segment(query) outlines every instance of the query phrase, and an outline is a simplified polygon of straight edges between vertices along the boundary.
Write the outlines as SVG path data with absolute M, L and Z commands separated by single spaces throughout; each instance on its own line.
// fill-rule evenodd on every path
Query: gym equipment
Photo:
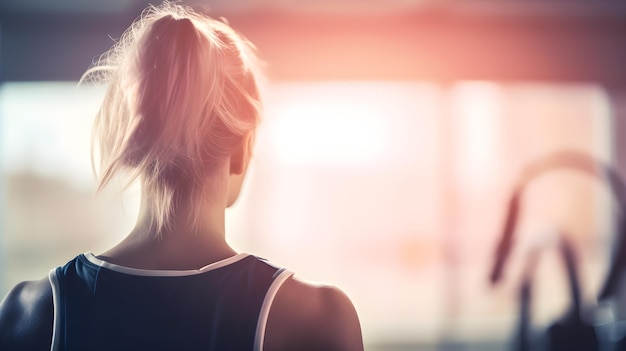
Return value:
M 600 343 L 594 327 L 586 318 L 582 306 L 576 255 L 573 246 L 566 235 L 559 235 L 559 241 L 558 250 L 563 260 L 567 274 L 571 299 L 570 307 L 565 316 L 557 321 L 551 324 L 543 336 L 538 340 L 533 340 L 533 332 L 530 327 L 531 321 L 532 282 L 539 257 L 542 251 L 535 250 L 530 254 L 525 269 L 520 290 L 520 315 L 519 328 L 515 350 L 523 351 L 543 349 L 554 351 L 568 351 L 575 350 L 596 351 L 600 350 Z
M 508 209 L 501 238 L 496 250 L 495 259 L 490 279 L 493 286 L 502 280 L 505 265 L 513 245 L 516 226 L 518 221 L 520 206 L 525 188 L 535 179 L 541 175 L 557 169 L 570 169 L 582 172 L 604 181 L 608 185 L 618 207 L 617 216 L 617 250 L 612 260 L 608 273 L 598 297 L 599 300 L 605 300 L 616 295 L 618 284 L 626 262 L 626 226 L 624 222 L 626 205 L 626 188 L 622 179 L 614 169 L 583 153 L 572 151 L 560 151 L 537 160 L 525 168 L 517 182 L 508 204 Z M 572 301 L 571 308 L 567 315 L 549 327 L 545 336 L 547 341 L 542 346 L 548 350 L 598 350 L 598 339 L 592 325 L 587 322 L 581 312 L 580 290 L 577 272 L 577 263 L 572 245 L 561 232 L 559 251 L 564 260 L 568 275 Z M 520 291 L 520 322 L 517 346 L 518 351 L 530 350 L 533 343 L 530 339 L 530 312 L 532 277 L 539 254 L 534 253 L 529 259 Z M 625 350 L 618 341 L 616 350 Z M 532 349 L 537 350 L 535 345 Z

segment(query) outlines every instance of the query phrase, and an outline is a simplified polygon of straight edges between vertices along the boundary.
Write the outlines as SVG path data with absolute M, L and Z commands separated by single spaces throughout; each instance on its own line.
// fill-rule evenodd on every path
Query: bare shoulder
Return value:
M 53 306 L 52 289 L 47 277 L 40 280 L 22 282 L 9 291 L 0 304 L 0 350 L 49 350 L 52 338 L 53 322 Z
M 363 350 L 363 344 L 360 325 L 356 311 L 352 303 L 346 294 L 334 286 L 311 284 L 294 277 L 287 279 L 276 295 L 269 314 L 265 336 L 264 349 L 268 351 L 287 350 L 332 350 L 358 351 Z

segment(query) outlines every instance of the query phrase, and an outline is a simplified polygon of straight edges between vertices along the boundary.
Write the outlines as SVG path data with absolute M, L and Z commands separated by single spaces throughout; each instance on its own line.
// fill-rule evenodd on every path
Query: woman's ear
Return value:
M 252 153 L 254 138 L 254 133 L 252 132 L 244 136 L 244 137 L 240 146 L 230 157 L 230 173 L 228 185 L 228 191 L 226 208 L 232 206 L 238 197 L 240 192 Z
M 254 137 L 254 133 L 250 132 L 244 136 L 241 144 L 239 148 L 231 155 L 230 162 L 230 175 L 242 175 L 246 170 L 251 157 L 253 141 Z

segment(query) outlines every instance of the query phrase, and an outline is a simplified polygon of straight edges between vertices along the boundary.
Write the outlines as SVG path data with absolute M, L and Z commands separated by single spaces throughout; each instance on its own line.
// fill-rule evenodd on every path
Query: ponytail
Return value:
M 138 179 L 142 182 L 142 190 L 149 196 L 153 223 L 158 234 L 168 227 L 170 217 L 182 199 L 191 206 L 197 220 L 204 181 L 222 161 L 240 147 L 245 135 L 254 130 L 259 121 L 260 101 L 254 70 L 256 60 L 252 45 L 236 33 L 226 24 L 198 14 L 183 6 L 166 3 L 158 7 L 152 7 L 125 33 L 120 41 L 92 68 L 83 77 L 107 82 L 109 86 L 103 102 L 94 122 L 93 143 L 98 145 L 100 171 L 98 182 L 98 192 L 102 190 L 114 176 L 124 171 L 129 172 L 129 184 Z M 92 146 L 92 164 L 95 164 L 96 148 Z

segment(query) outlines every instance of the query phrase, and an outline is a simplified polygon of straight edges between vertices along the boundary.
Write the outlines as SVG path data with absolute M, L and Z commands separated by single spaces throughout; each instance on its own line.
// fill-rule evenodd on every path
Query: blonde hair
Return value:
M 81 81 L 86 79 L 108 83 L 108 89 L 94 123 L 92 146 L 92 164 L 97 175 L 99 192 L 119 173 L 127 173 L 129 177 L 128 185 L 140 178 L 143 190 L 153 200 L 149 203 L 152 222 L 158 234 L 168 227 L 172 213 L 183 200 L 192 210 L 194 223 L 198 220 L 203 187 L 212 170 L 241 146 L 245 136 L 254 130 L 259 122 L 261 105 L 256 79 L 258 63 L 254 46 L 225 23 L 195 12 L 191 9 L 182 5 L 166 2 L 159 6 L 146 9 L 140 18 L 123 34 L 122 38 L 85 73 Z M 99 157 L 99 172 L 96 171 L 96 151 Z

